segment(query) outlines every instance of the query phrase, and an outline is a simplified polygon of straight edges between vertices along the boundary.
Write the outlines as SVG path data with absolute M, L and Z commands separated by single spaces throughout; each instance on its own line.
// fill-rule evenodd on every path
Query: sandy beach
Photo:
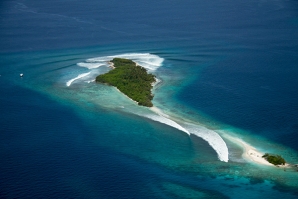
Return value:
M 253 162 L 261 165 L 274 166 L 275 166 L 262 157 L 264 154 L 252 146 L 245 142 L 239 138 L 238 138 L 228 135 L 224 134 L 226 135 L 222 135 L 222 136 L 231 141 L 234 143 L 235 143 L 243 148 L 243 153 L 242 155 L 243 159 L 249 162 Z M 164 113 L 158 108 L 154 106 L 149 108 L 151 109 L 150 110 L 160 116 L 168 119 L 171 117 L 170 116 Z M 114 69 L 114 63 L 109 61 L 108 63 L 110 68 Z M 156 80 L 153 84 L 152 86 L 155 86 L 161 81 L 156 78 Z M 289 165 L 287 164 L 285 165 L 280 165 L 277 167 L 286 167 Z M 117 87 L 116 89 L 117 91 L 123 94 Z M 137 102 L 133 100 L 127 96 L 129 99 L 136 103 L 138 103 Z M 136 65 L 137 66 L 138 66 L 137 62 Z M 188 134 L 190 133 L 188 132 L 187 132 Z
M 260 152 L 256 149 L 250 145 L 243 141 L 237 138 L 235 138 L 243 147 L 244 151 L 242 155 L 243 158 L 247 160 L 252 161 L 259 164 L 271 166 L 275 166 L 274 165 L 270 163 L 262 157 L 264 154 Z
M 274 165 L 270 163 L 262 157 L 264 154 L 256 149 L 252 146 L 242 140 L 238 138 L 233 137 L 229 135 L 223 135 L 223 137 L 242 147 L 243 148 L 243 152 L 242 156 L 246 161 L 253 162 L 259 164 L 271 166 L 275 166 Z
M 262 157 L 265 154 L 259 151 L 255 148 L 242 140 L 238 138 L 233 137 L 229 135 L 225 135 L 222 137 L 226 138 L 235 143 L 243 148 L 243 153 L 242 155 L 243 159 L 244 159 L 249 162 L 253 162 L 258 164 L 270 166 L 275 166 Z M 286 163 L 285 165 L 279 165 L 276 167 L 280 167 L 284 168 L 285 167 L 289 167 L 289 164 Z

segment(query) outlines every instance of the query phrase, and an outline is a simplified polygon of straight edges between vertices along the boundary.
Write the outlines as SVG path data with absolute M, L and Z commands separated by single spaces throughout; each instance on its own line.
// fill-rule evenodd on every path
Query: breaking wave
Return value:
M 210 146 L 215 150 L 218 155 L 219 160 L 226 162 L 228 162 L 228 149 L 226 144 L 222 138 L 216 132 L 199 125 L 187 124 L 182 122 L 179 124 L 171 119 L 168 115 L 164 114 L 156 108 L 151 110 L 155 113 L 150 114 L 140 115 L 157 122 L 170 126 L 188 134 L 188 135 L 192 134 L 197 136 L 207 141 Z M 122 54 L 110 56 L 105 56 L 92 58 L 88 59 L 83 62 L 77 63 L 78 66 L 87 68 L 91 72 L 80 74 L 71 80 L 67 81 L 66 85 L 69 86 L 74 82 L 84 77 L 87 77 L 90 73 L 94 74 L 98 73 L 97 68 L 102 67 L 109 67 L 109 61 L 116 57 L 129 59 L 135 62 L 150 71 L 154 71 L 158 69 L 163 63 L 164 59 L 156 55 L 148 53 L 129 53 L 125 54 Z M 92 75 L 88 78 L 93 78 L 91 81 L 95 79 Z M 89 81 L 81 81 L 84 82 L 91 82 Z
M 153 71 L 160 67 L 162 64 L 164 60 L 164 59 L 156 55 L 155 55 L 148 53 L 125 53 L 127 54 L 122 54 L 110 56 L 105 56 L 87 59 L 85 62 L 86 63 L 77 63 L 81 66 L 87 63 L 88 64 L 92 64 L 94 67 L 96 63 L 100 65 L 97 67 L 108 64 L 106 63 L 114 58 L 121 58 L 130 59 L 143 67 L 149 70 Z
M 108 64 L 100 63 L 77 63 L 78 66 L 83 67 L 90 69 L 98 68 L 98 67 L 107 65 Z
M 79 79 L 89 75 L 91 73 L 89 72 L 87 73 L 85 73 L 81 74 L 74 78 L 66 82 L 66 85 L 69 86 L 73 83 L 72 82 Z
M 164 59 L 156 55 L 155 55 L 148 53 L 125 53 L 127 54 L 123 54 L 108 56 L 104 56 L 100 57 L 90 58 L 82 62 L 77 63 L 77 66 L 83 67 L 88 69 L 91 72 L 96 69 L 100 67 L 108 67 L 109 63 L 108 62 L 117 57 L 118 58 L 124 58 L 133 60 L 133 61 L 150 71 L 154 71 L 159 68 L 162 64 L 164 60 Z M 66 85 L 69 86 L 73 83 L 72 82 L 81 78 L 89 75 L 91 73 L 85 73 L 77 76 L 77 77 L 67 81 Z
M 218 156 L 218 157 L 221 161 L 228 162 L 229 158 L 229 155 L 228 148 L 225 142 L 219 134 L 212 130 L 208 129 L 205 127 L 198 125 L 188 124 L 187 123 L 185 128 L 190 132 L 190 133 L 199 137 L 203 139 L 208 142 L 208 143 L 216 152 Z
M 153 108 L 153 111 L 158 115 L 144 115 L 144 117 L 148 118 L 153 120 L 167 125 L 173 127 L 186 133 L 189 135 L 192 134 L 203 139 L 204 140 L 208 142 L 208 143 L 216 152 L 220 161 L 228 162 L 229 158 L 229 155 L 228 148 L 225 142 L 218 133 L 205 127 L 198 125 L 186 123 L 180 124 L 166 117 L 171 117 L 167 115 L 162 113 L 159 109 L 155 110 Z
M 144 117 L 148 118 L 154 121 L 156 121 L 160 123 L 162 123 L 175 128 L 188 134 L 189 136 L 190 134 L 188 130 L 187 130 L 183 127 L 174 121 L 160 115 L 146 114 L 148 115 L 144 115 Z

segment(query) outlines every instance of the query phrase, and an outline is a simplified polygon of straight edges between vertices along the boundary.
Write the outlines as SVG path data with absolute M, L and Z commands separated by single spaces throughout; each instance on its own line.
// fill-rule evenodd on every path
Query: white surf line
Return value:
M 164 113 L 159 109 L 158 108 L 153 106 L 149 109 L 158 115 L 159 116 L 153 115 L 155 116 L 150 118 L 154 120 L 155 121 L 159 121 L 157 122 L 163 123 L 178 129 L 188 134 L 189 136 L 190 134 L 188 130 L 187 130 L 183 127 L 174 121 L 170 119 L 169 120 L 170 116 Z
M 203 139 L 208 142 L 211 147 L 215 150 L 218 155 L 218 157 L 221 161 L 228 162 L 228 149 L 223 139 L 215 132 L 204 127 L 197 125 L 184 124 L 183 126 L 172 120 L 170 116 L 163 113 L 162 111 L 155 107 L 152 107 L 151 110 L 155 113 L 153 114 L 139 115 L 145 117 L 154 121 L 170 126 L 188 134 L 188 135 L 193 134 Z M 164 59 L 156 55 L 148 53 L 125 53 L 127 54 L 122 54 L 110 56 L 105 56 L 92 58 L 88 59 L 83 63 L 77 63 L 78 66 L 85 67 L 90 70 L 94 69 L 103 65 L 107 65 L 107 62 L 116 57 L 130 59 L 136 63 L 149 70 L 154 71 L 162 65 Z M 81 75 L 67 82 L 67 86 L 70 86 L 72 82 L 89 74 L 90 73 L 81 74 Z
M 121 54 L 109 56 L 104 56 L 100 57 L 90 58 L 85 61 L 85 63 L 78 63 L 79 66 L 89 68 L 89 69 L 96 68 L 96 66 L 106 65 L 106 63 L 114 58 L 122 58 L 129 59 L 140 65 L 145 68 L 149 70 L 153 71 L 160 67 L 162 64 L 164 60 L 164 59 L 156 55 L 148 53 L 123 53 L 125 54 Z
M 98 68 L 102 66 L 104 66 L 107 64 L 103 63 L 98 63 L 88 62 L 84 63 L 80 62 L 81 63 L 77 63 L 78 66 L 88 68 L 89 69 L 93 69 Z
M 177 123 L 172 120 L 169 119 L 165 117 L 160 115 L 146 114 L 147 115 L 142 115 L 145 117 L 160 123 L 162 123 L 175 128 L 188 134 L 189 136 L 190 134 L 188 130 L 187 130 L 183 127 Z
M 208 143 L 216 152 L 220 161 L 228 162 L 229 159 L 228 156 L 229 155 L 227 146 L 226 144 L 220 135 L 214 131 L 206 128 L 202 126 L 191 124 L 186 123 L 185 122 L 186 126 L 185 128 L 173 121 L 173 120 L 169 119 L 170 116 L 164 114 L 161 110 L 156 107 L 149 108 L 159 116 L 152 117 L 151 115 L 150 119 L 160 122 L 178 129 L 188 134 L 188 135 L 192 134 L 199 137 L 208 142 Z
M 206 127 L 192 124 L 188 124 L 187 127 L 190 133 L 199 137 L 208 142 L 208 143 L 216 152 L 220 161 L 227 162 L 228 162 L 229 158 L 229 155 L 228 148 L 225 142 L 219 134 L 214 131 L 207 128 Z
M 69 87 L 72 83 L 74 81 L 81 78 L 86 76 L 90 74 L 90 72 L 86 73 L 81 74 L 74 78 L 66 82 L 66 85 Z

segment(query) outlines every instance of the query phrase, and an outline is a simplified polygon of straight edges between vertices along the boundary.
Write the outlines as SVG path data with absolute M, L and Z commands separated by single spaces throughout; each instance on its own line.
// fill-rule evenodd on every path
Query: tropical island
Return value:
M 276 165 L 276 166 L 279 165 L 285 165 L 286 161 L 279 155 L 272 155 L 267 153 L 261 157 L 265 158 L 269 163 Z
M 153 105 L 151 101 L 154 97 L 151 91 L 153 86 L 152 85 L 155 81 L 155 75 L 147 73 L 147 70 L 141 66 L 138 65 L 134 62 L 132 60 L 120 58 L 115 58 L 110 61 L 113 69 L 108 72 L 108 73 L 100 75 L 96 77 L 96 82 L 103 83 L 110 85 L 115 87 L 130 98 L 138 103 L 138 105 L 152 107 Z

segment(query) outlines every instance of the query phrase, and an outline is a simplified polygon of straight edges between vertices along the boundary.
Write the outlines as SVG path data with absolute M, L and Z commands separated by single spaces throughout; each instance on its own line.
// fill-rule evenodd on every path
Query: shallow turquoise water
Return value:
M 231 2 L 217 2 L 217 6 L 201 1 L 178 2 L 173 7 L 162 1 L 154 5 L 145 1 L 140 2 L 128 1 L 135 6 L 117 2 L 90 2 L 76 1 L 70 6 L 65 2 L 40 3 L 35 1 L 2 2 L 1 11 L 0 99 L 1 105 L 0 127 L 1 137 L 0 196 L 4 198 L 152 198 L 239 198 L 239 192 L 242 198 L 297 198 L 297 170 L 262 166 L 242 160 L 242 148 L 224 138 L 224 134 L 237 136 L 261 151 L 281 154 L 290 163 L 297 163 L 297 84 L 297 48 L 295 14 L 296 2 Z M 109 71 L 107 67 L 94 68 L 90 75 L 75 81 L 68 88 L 66 83 L 81 74 L 91 72 L 77 63 L 86 63 L 89 58 L 118 55 L 126 53 L 150 53 L 164 59 L 162 65 L 154 72 L 161 81 L 154 90 L 155 97 L 153 103 L 166 114 L 170 115 L 175 124 L 188 129 L 210 129 L 222 137 L 229 151 L 229 163 L 220 161 L 218 151 L 205 140 L 195 135 L 188 135 L 163 118 L 153 118 L 152 111 L 138 106 L 113 88 L 89 82 L 96 74 Z M 109 14 L 112 7 L 114 15 Z M 25 73 L 21 79 L 19 73 Z

